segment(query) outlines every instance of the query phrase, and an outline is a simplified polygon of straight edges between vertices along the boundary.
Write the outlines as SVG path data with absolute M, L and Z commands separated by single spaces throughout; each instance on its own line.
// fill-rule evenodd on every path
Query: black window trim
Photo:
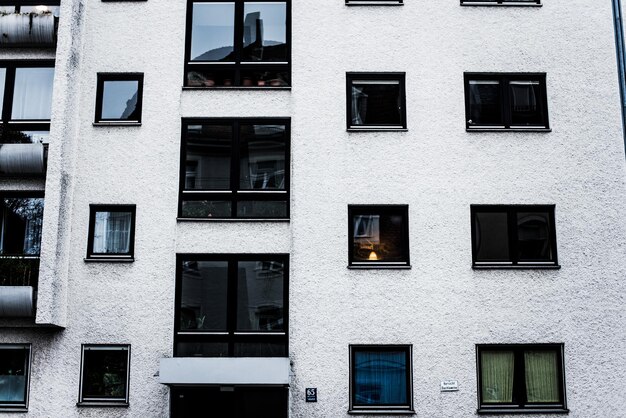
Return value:
M 185 44 L 184 59 L 183 90 L 235 90 L 239 89 L 248 90 L 290 90 L 292 85 L 292 0 L 187 0 L 186 9 Z M 237 58 L 234 63 L 209 62 L 194 62 L 190 61 L 192 35 L 193 3 L 231 3 L 235 4 L 234 40 L 243 41 L 243 8 L 245 2 L 256 3 L 281 2 L 286 4 L 286 36 L 287 62 L 253 62 L 241 61 L 239 57 L 242 46 L 236 42 L 233 48 Z M 234 71 L 233 86 L 187 86 L 187 74 L 195 67 L 199 69 L 208 68 L 229 69 Z M 242 86 L 241 81 L 241 72 L 259 69 L 277 71 L 287 71 L 289 78 L 287 86 Z
M 485 132 L 496 131 L 500 132 L 504 131 L 513 132 L 551 132 L 549 121 L 549 114 L 547 94 L 547 78 L 545 72 L 464 72 L 465 118 L 466 132 Z M 506 87 L 513 78 L 523 78 L 530 81 L 539 81 L 541 88 L 542 98 L 540 102 L 542 109 L 542 114 L 545 121 L 545 125 L 526 126 L 512 125 L 510 122 L 510 108 L 509 91 Z M 498 79 L 501 95 L 500 109 L 502 117 L 503 125 L 476 125 L 470 124 L 471 117 L 470 110 L 470 97 L 469 80 L 489 79 L 488 80 Z
M 178 350 L 177 346 L 179 342 L 202 342 L 206 343 L 217 342 L 228 344 L 228 358 L 240 358 L 234 356 L 235 343 L 268 342 L 279 342 L 285 345 L 286 358 L 289 353 L 289 280 L 290 258 L 288 253 L 177 253 L 176 258 L 176 276 L 173 351 L 173 357 L 178 357 Z M 228 263 L 227 310 L 227 331 L 180 331 L 180 304 L 182 296 L 183 261 L 220 261 Z M 236 331 L 238 276 L 237 263 L 244 261 L 281 261 L 283 265 L 283 317 L 284 331 Z
M 48 6 L 60 6 L 61 0 L 0 0 L 0 6 L 14 6 L 18 7 L 23 6 L 37 6 L 41 5 Z
M 470 204 L 471 230 L 472 252 L 472 269 L 560 269 L 561 267 L 558 262 L 555 214 L 556 204 L 511 204 L 507 205 L 499 204 Z M 517 246 L 517 232 L 513 220 L 516 214 L 524 211 L 544 211 L 548 212 L 551 224 L 550 235 L 551 251 L 553 255 L 553 260 L 544 262 L 530 261 L 519 262 L 515 257 Z M 479 212 L 508 212 L 508 227 L 509 247 L 510 261 L 494 262 L 477 261 L 477 249 L 475 243 L 476 232 L 475 219 L 475 215 Z
M 348 204 L 348 250 L 349 260 L 348 269 L 411 269 L 410 261 L 409 232 L 409 204 Z M 353 241 L 354 229 L 353 217 L 363 211 L 372 212 L 376 212 L 381 214 L 402 213 L 404 229 L 402 238 L 406 261 L 391 262 L 377 261 L 373 262 L 365 261 L 354 261 L 354 245 Z
M 96 100 L 94 121 L 93 126 L 141 126 L 142 122 L 143 102 L 143 89 L 144 73 L 136 72 L 99 72 L 97 75 Z M 137 106 L 139 110 L 139 118 L 136 120 L 112 119 L 103 119 L 102 114 L 104 85 L 104 81 L 138 81 Z
M 566 395 L 566 385 L 564 355 L 564 343 L 544 343 L 522 344 L 511 344 L 499 343 L 497 344 L 476 344 L 475 348 L 476 356 L 476 371 L 478 414 L 504 414 L 559 413 L 564 414 L 568 413 Z M 482 400 L 481 375 L 481 357 L 480 355 L 482 351 L 513 351 L 515 364 L 515 381 L 517 384 L 518 395 L 525 395 L 523 356 L 524 351 L 529 350 L 544 350 L 551 349 L 558 354 L 558 370 L 561 383 L 559 387 L 562 403 L 541 405 L 542 404 L 530 404 L 523 402 L 516 404 L 505 405 L 501 404 L 483 404 Z
M 542 6 L 541 0 L 460 0 L 461 6 L 507 6 L 540 7 Z
M 78 406 L 99 407 L 129 407 L 130 377 L 131 344 L 81 344 L 81 357 L 79 383 L 79 399 L 76 405 Z M 83 396 L 84 361 L 85 351 L 88 350 L 100 350 L 104 351 L 109 350 L 115 350 L 126 351 L 127 355 L 126 374 L 126 390 L 124 399 L 120 398 L 91 398 Z
M 178 221 L 207 221 L 211 222 L 220 221 L 290 221 L 290 216 L 291 149 L 291 118 L 287 117 L 223 118 L 192 118 L 182 118 L 179 182 Z M 286 142 L 285 147 L 285 190 L 240 190 L 238 185 L 239 173 L 239 157 L 240 131 L 238 127 L 243 124 L 268 124 L 285 125 Z M 186 137 L 187 125 L 231 125 L 233 129 L 233 136 L 231 150 L 231 164 L 230 168 L 231 188 L 227 190 L 185 190 L 186 160 Z M 205 199 L 231 201 L 231 217 L 207 217 L 199 218 L 183 216 L 182 206 L 184 198 L 191 200 L 201 200 Z M 286 201 L 286 217 L 237 217 L 237 202 L 248 200 L 263 201 Z
M 415 414 L 413 396 L 413 344 L 349 344 L 349 407 L 348 414 L 389 414 L 400 415 L 402 414 L 411 415 Z M 371 351 L 396 351 L 401 350 L 405 352 L 407 369 L 406 383 L 407 391 L 407 400 L 410 402 L 406 405 L 394 405 L 388 406 L 374 405 L 370 406 L 364 405 L 355 405 L 354 398 L 355 374 L 353 368 L 355 363 L 354 360 L 355 353 L 360 350 Z
M 11 402 L 0 402 L 0 413 L 11 412 L 28 412 L 30 387 L 32 363 L 32 343 L 0 343 L 0 352 L 5 349 L 23 349 L 27 351 L 27 355 L 25 363 L 25 395 L 23 403 Z
M 407 131 L 406 95 L 406 72 L 346 72 L 346 124 L 348 132 L 387 131 Z M 401 112 L 402 123 L 399 125 L 382 125 L 378 126 L 366 125 L 351 125 L 352 107 L 352 83 L 356 80 L 379 81 L 398 81 L 400 86 L 401 104 L 402 105 Z
M 89 262 L 134 262 L 136 219 L 136 204 L 90 204 L 87 248 L 87 252 L 84 261 Z M 131 225 L 130 236 L 129 253 L 119 254 L 109 253 L 105 254 L 93 253 L 93 246 L 95 227 L 95 218 L 96 212 L 131 212 Z
M 348 6 L 404 6 L 404 0 L 345 0 L 345 5 Z

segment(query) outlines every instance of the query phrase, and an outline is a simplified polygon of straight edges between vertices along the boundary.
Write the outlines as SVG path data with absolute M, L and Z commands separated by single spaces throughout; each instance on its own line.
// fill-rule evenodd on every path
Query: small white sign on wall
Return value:
M 442 381 L 441 382 L 441 392 L 452 392 L 457 391 L 459 390 L 458 385 L 458 381 L 456 380 L 444 380 Z

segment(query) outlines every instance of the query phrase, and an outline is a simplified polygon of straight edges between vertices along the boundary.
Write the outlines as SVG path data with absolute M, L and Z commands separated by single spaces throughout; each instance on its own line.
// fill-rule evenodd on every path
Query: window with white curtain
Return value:
M 87 259 L 117 259 L 121 260 L 133 258 L 134 250 L 134 239 L 135 205 L 115 205 L 111 206 L 99 205 L 91 205 L 89 237 Z
M 0 344 L 0 411 L 6 412 L 11 411 L 25 411 L 28 405 L 29 383 L 31 355 L 31 344 Z

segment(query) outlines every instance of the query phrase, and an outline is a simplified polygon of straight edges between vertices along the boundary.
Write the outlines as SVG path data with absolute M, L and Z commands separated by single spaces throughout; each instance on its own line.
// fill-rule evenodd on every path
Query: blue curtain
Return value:
M 360 351 L 355 353 L 355 361 L 354 370 L 355 376 L 354 403 L 358 405 L 404 405 L 408 403 L 407 396 L 407 368 L 405 352 L 374 352 Z

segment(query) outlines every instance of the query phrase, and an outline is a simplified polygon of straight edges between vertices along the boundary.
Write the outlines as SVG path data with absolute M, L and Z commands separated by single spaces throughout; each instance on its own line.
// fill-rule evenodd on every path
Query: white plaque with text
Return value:
M 441 382 L 441 392 L 450 392 L 457 391 L 459 390 L 458 385 L 458 381 L 456 380 L 444 380 L 442 381 Z

